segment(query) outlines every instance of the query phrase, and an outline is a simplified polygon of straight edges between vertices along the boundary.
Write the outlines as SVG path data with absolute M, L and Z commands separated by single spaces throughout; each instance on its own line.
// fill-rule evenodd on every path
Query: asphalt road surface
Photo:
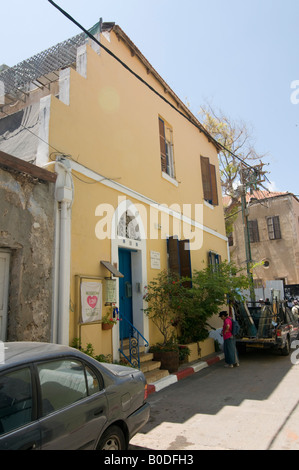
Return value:
M 240 356 L 240 367 L 232 369 L 223 368 L 225 362 L 221 361 L 166 388 L 149 396 L 148 400 L 151 406 L 151 417 L 149 422 L 131 441 L 129 450 L 187 450 L 299 450 L 299 364 L 292 364 L 291 356 L 285 357 L 276 352 L 257 350 L 251 350 Z

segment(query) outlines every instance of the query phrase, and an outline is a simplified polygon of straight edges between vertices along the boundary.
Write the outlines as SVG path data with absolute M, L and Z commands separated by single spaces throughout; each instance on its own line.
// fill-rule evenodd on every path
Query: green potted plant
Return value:
M 182 299 L 183 299 L 185 290 L 177 275 L 167 270 L 160 272 L 156 278 L 148 284 L 144 298 L 148 305 L 145 312 L 159 330 L 163 338 L 162 342 L 151 346 L 150 350 L 154 355 L 154 360 L 161 361 L 161 368 L 169 370 L 171 372 L 178 370 L 179 364 L 179 348 L 176 337 L 176 327 L 180 320 Z
M 105 314 L 107 315 L 103 316 L 101 321 L 103 330 L 109 330 L 113 328 L 113 327 L 117 322 L 118 318 L 115 318 L 113 315 L 113 310 L 112 308 Z
M 241 290 L 248 288 L 248 277 L 242 274 L 242 270 L 237 269 L 233 263 L 223 262 L 216 267 L 210 266 L 200 271 L 194 271 L 192 277 L 192 287 L 186 290 L 182 303 L 183 315 L 180 316 L 180 322 L 179 327 L 180 333 L 179 342 L 182 344 L 204 341 L 209 335 L 209 328 L 208 319 L 217 314 L 223 305 L 234 299 L 242 297 Z

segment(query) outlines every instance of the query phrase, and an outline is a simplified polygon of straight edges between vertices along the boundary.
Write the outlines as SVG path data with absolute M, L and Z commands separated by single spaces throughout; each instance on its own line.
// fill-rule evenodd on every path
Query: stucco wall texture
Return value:
M 41 181 L 26 174 L 0 168 L 0 249 L 8 249 L 11 255 L 9 282 L 8 321 L 7 326 L 7 341 L 49 341 L 51 329 L 52 294 L 53 276 L 54 246 L 54 194 L 55 184 Z

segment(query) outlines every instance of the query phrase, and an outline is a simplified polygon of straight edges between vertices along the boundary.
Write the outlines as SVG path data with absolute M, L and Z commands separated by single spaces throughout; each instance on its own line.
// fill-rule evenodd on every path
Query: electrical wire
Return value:
M 205 128 L 198 125 L 182 112 L 178 109 L 162 95 L 140 76 L 135 72 L 109 49 L 101 43 L 86 29 L 68 13 L 64 10 L 52 0 L 47 0 L 49 2 L 80 29 L 91 39 L 94 41 L 111 56 L 123 66 L 127 70 L 159 97 L 170 106 L 178 113 L 186 119 L 198 129 L 205 134 L 208 139 L 213 141 L 217 146 L 222 148 L 222 149 L 241 162 L 246 166 L 251 169 L 252 169 L 256 174 L 258 170 L 233 153 L 233 152 L 224 146 L 214 138 L 207 132 Z
M 52 0 L 48 0 L 49 4 L 50 3 L 56 8 L 65 16 L 83 31 L 87 36 L 98 44 L 102 48 L 140 81 L 178 113 L 196 127 L 199 131 L 204 133 L 208 139 L 213 141 L 215 145 L 230 153 L 230 155 L 238 160 L 243 164 L 252 170 L 256 173 L 258 173 L 258 170 L 236 155 L 229 149 L 215 139 L 207 132 L 205 128 L 198 125 L 182 112 L 179 110 L 140 76 L 135 72 L 126 64 L 111 51 L 101 43 L 87 30 L 70 15 L 60 7 Z M 55 152 L 52 152 L 51 155 L 56 152 L 59 154 L 69 158 L 74 159 L 69 155 L 67 155 L 56 148 L 37 135 L 33 132 L 27 127 L 22 124 L 20 125 L 34 136 L 38 138 L 47 145 L 52 148 Z M 2 109 L 2 113 L 9 117 L 10 115 Z M 106 178 L 104 179 L 110 180 L 110 178 Z M 270 182 L 267 177 L 265 178 Z

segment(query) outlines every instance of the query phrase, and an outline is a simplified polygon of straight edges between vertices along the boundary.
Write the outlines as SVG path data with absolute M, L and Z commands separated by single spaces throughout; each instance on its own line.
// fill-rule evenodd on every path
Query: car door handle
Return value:
M 103 408 L 100 408 L 94 411 L 94 416 L 98 416 L 102 414 L 103 412 Z

